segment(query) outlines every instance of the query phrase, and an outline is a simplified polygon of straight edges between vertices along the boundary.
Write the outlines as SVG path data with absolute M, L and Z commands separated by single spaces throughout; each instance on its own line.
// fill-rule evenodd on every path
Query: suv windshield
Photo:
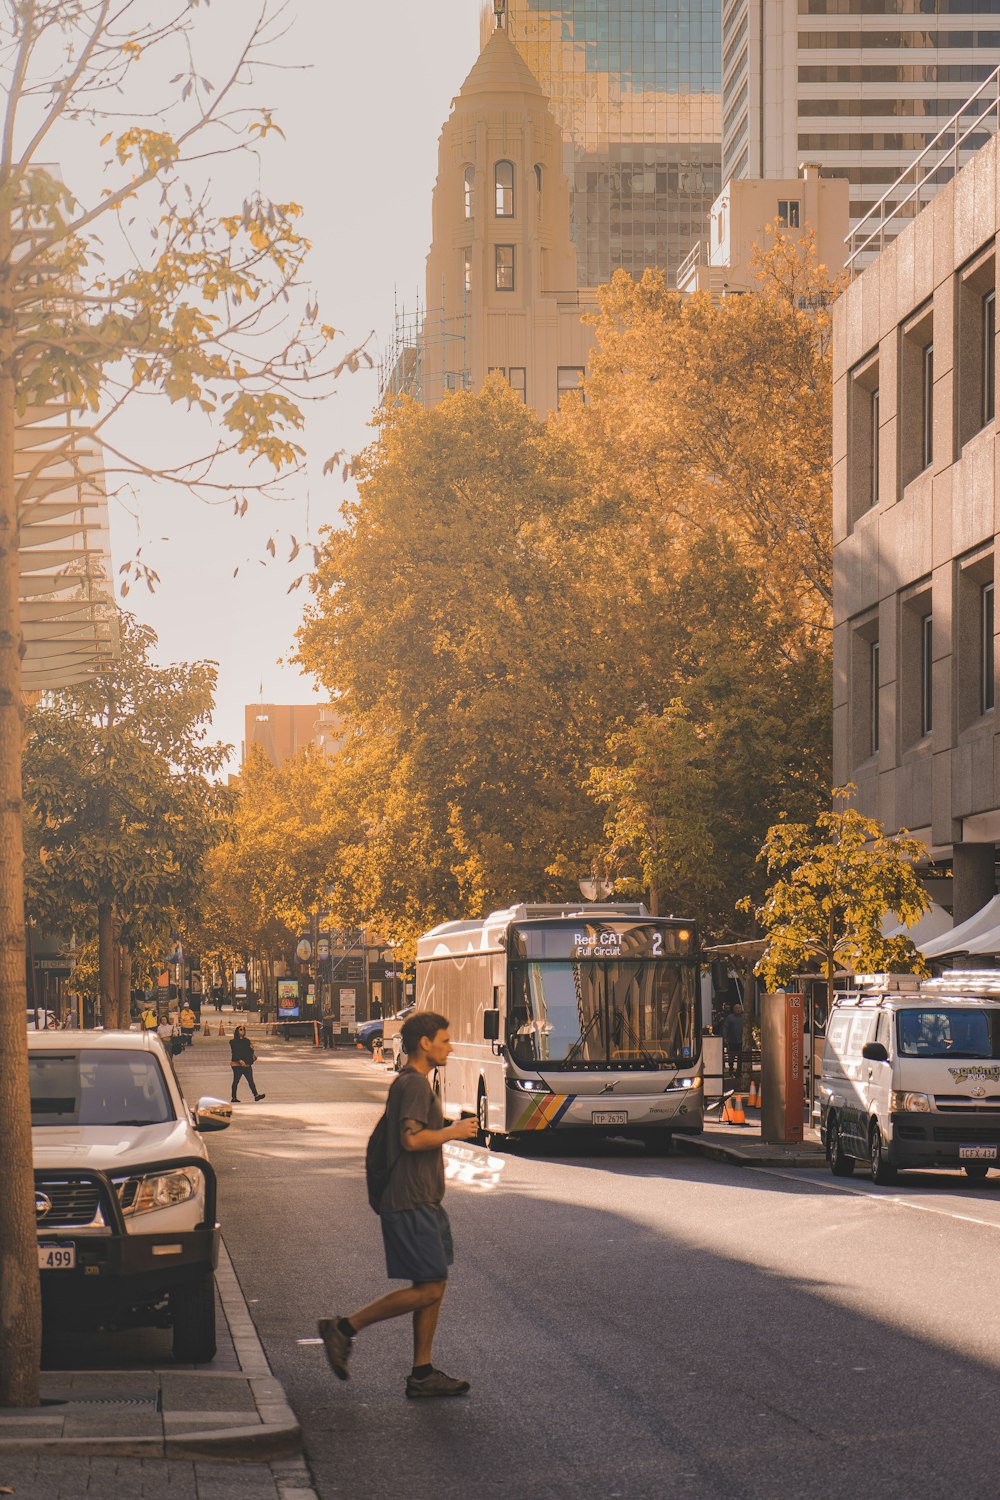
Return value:
M 544 1065 L 584 1069 L 654 1068 L 690 1061 L 697 1055 L 695 968 L 662 961 L 582 962 L 515 963 L 511 967 L 511 1008 L 507 1039 L 514 1062 L 523 1066 Z
M 32 1126 L 109 1126 L 161 1124 L 176 1118 L 158 1059 L 145 1052 L 128 1052 L 118 1049 L 90 1049 L 28 1053 Z
M 916 1009 L 901 1010 L 897 1017 L 898 1048 L 900 1056 L 915 1056 L 933 1058 L 1000 1058 L 1000 1010 L 970 1008 Z

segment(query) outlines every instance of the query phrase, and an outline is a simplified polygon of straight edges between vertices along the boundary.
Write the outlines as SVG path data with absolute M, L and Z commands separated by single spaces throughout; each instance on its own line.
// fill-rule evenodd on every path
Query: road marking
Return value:
M 936 1206 L 914 1202 L 896 1195 L 888 1196 L 838 1182 L 826 1181 L 817 1182 L 809 1177 L 809 1183 L 834 1191 L 839 1191 L 889 1206 L 897 1206 L 973 1224 L 995 1230 L 1000 1230 L 1000 1223 Z M 804 1185 L 802 1175 L 785 1172 L 775 1168 L 755 1168 L 760 1172 Z

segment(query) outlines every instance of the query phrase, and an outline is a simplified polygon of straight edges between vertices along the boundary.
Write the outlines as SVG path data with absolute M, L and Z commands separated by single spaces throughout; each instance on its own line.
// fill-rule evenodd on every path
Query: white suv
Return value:
M 45 1328 L 49 1333 L 88 1327 L 171 1326 L 174 1358 L 183 1363 L 203 1363 L 216 1354 L 214 1268 L 217 1262 L 216 1179 L 199 1132 L 226 1128 L 233 1114 L 229 1102 L 205 1097 L 192 1112 L 184 1099 L 162 1042 L 150 1033 L 42 1031 L 28 1036 L 38 1246 Z

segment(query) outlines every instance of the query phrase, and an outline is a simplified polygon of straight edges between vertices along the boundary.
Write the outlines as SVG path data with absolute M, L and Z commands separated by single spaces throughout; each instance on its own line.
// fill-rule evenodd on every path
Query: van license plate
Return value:
M 44 1270 L 74 1269 L 76 1265 L 76 1256 L 75 1245 L 49 1245 L 39 1244 L 38 1249 L 38 1259 L 39 1269 Z
M 628 1121 L 628 1111 L 592 1111 L 592 1124 L 606 1126 L 626 1125 Z
M 997 1145 L 967 1145 L 959 1147 L 959 1160 L 982 1160 L 993 1161 L 997 1160 L 998 1150 Z

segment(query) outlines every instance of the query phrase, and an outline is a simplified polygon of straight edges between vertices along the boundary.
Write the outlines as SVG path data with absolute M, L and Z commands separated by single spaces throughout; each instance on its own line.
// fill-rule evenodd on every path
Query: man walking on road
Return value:
M 446 1397 L 467 1395 L 470 1383 L 446 1375 L 432 1366 L 432 1344 L 454 1254 L 449 1223 L 442 1205 L 445 1184 L 442 1146 L 449 1140 L 472 1140 L 477 1133 L 477 1121 L 470 1117 L 445 1127 L 440 1101 L 429 1083 L 430 1072 L 445 1065 L 452 1049 L 447 1018 L 424 1011 L 410 1017 L 401 1028 L 401 1042 L 408 1061 L 390 1088 L 386 1109 L 388 1179 L 378 1205 L 389 1278 L 410 1280 L 412 1286 L 389 1293 L 347 1317 L 321 1319 L 318 1326 L 331 1367 L 339 1379 L 347 1380 L 353 1339 L 362 1328 L 409 1313 L 413 1315 L 414 1364 L 406 1383 L 406 1397 Z
M 723 1044 L 727 1057 L 728 1068 L 731 1074 L 738 1075 L 742 1068 L 743 1036 L 743 1008 L 740 1003 L 736 1003 L 724 1022 L 723 1033 Z

